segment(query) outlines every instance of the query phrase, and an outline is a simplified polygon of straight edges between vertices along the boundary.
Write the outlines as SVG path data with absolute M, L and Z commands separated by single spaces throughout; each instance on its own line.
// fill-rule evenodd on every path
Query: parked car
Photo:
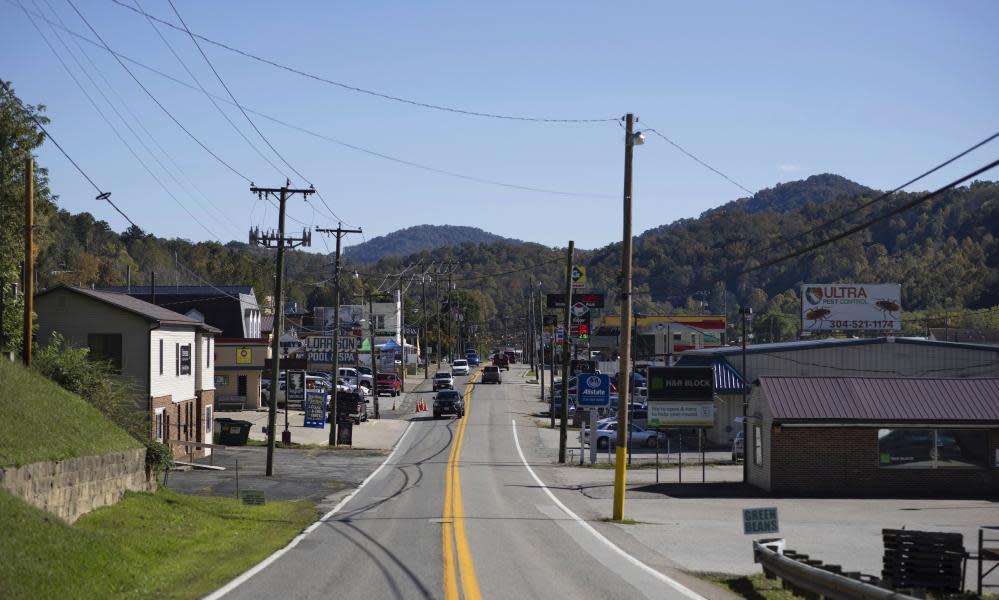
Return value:
M 745 458 L 745 448 L 744 431 L 738 431 L 732 442 L 732 448 L 731 457 L 733 462 Z
M 463 359 L 456 359 L 452 364 L 451 370 L 453 375 L 469 375 L 469 365 L 467 360 Z
M 503 370 L 509 370 L 509 364 L 510 362 L 508 357 L 504 355 L 500 354 L 495 354 L 492 360 L 493 365 Z
M 492 383 L 501 384 L 502 381 L 499 368 L 496 366 L 484 366 L 481 382 L 483 383 Z
M 516 364 L 516 356 L 517 358 L 516 352 L 510 351 L 506 351 L 505 354 L 509 360 L 509 364 Z
M 378 373 L 376 393 L 377 397 L 387 392 L 392 397 L 398 396 L 401 392 L 401 382 L 396 373 Z
M 336 398 L 336 403 L 347 403 L 350 407 L 347 411 L 355 424 L 359 424 L 364 421 L 368 421 L 368 400 L 366 395 L 353 391 L 338 391 Z M 331 402 L 329 410 L 333 410 L 333 406 Z
M 445 371 L 437 371 L 433 378 L 433 391 L 444 389 L 454 389 L 454 381 L 451 372 Z
M 647 429 L 634 424 L 629 424 L 629 436 L 632 445 L 654 448 L 667 444 L 667 437 L 665 433 Z M 603 420 L 597 423 L 596 440 L 597 448 L 603 450 L 616 445 L 617 433 L 617 420 Z M 587 427 L 583 433 L 584 443 L 590 443 L 590 431 Z
M 442 415 L 449 414 L 454 415 L 459 418 L 464 417 L 464 403 L 462 395 L 458 392 L 453 390 L 444 390 L 436 394 L 433 403 L 433 415 L 434 419 L 439 419 Z
M 342 379 L 346 382 L 353 380 L 353 385 L 359 385 L 363 387 L 367 387 L 369 391 L 373 388 L 373 378 L 368 368 L 366 374 L 364 371 L 365 367 L 358 369 L 351 367 L 340 367 L 337 372 L 338 379 Z

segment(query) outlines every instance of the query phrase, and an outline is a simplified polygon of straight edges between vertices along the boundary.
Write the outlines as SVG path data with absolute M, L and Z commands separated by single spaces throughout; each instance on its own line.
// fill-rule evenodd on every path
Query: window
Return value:
M 963 468 L 988 466 L 988 448 L 987 431 L 966 429 L 879 429 L 878 437 L 879 465 L 883 468 Z
M 163 376 L 164 370 L 164 340 L 161 338 L 159 341 L 159 374 Z
M 216 386 L 227 386 L 229 378 L 228 375 L 214 375 L 214 381 Z
M 116 372 L 121 372 L 122 364 L 122 338 L 121 334 L 88 334 L 88 346 L 90 350 L 89 358 L 102 361 L 109 361 Z
M 209 336 L 207 339 L 206 363 L 206 367 L 209 368 L 211 367 L 212 347 L 212 340 Z
M 180 344 L 175 342 L 175 375 L 180 376 Z
M 213 421 L 213 407 L 205 407 L 205 429 L 206 437 L 210 437 L 212 433 Z
M 762 466 L 763 462 L 762 457 L 762 427 L 759 425 L 753 425 L 753 432 L 754 454 L 753 459 L 754 465 Z
M 154 420 L 154 436 L 156 440 L 162 442 L 164 437 L 165 425 L 164 417 L 165 417 L 163 407 L 155 410 Z
M 191 368 L 192 348 L 190 344 L 186 344 L 179 346 L 180 353 L 179 356 L 179 375 L 191 375 Z

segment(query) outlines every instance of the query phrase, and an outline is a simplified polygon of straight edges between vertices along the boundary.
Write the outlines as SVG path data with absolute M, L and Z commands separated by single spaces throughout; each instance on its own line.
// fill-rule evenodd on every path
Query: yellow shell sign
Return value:
M 252 356 L 251 349 L 244 347 L 242 347 L 236 350 L 236 364 L 251 364 L 252 360 Z

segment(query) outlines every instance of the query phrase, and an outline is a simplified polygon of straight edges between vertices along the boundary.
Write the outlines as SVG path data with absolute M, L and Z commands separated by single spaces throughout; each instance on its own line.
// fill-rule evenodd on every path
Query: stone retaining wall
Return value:
M 0 469 L 0 488 L 10 492 L 32 505 L 47 511 L 70 523 L 93 509 L 117 503 L 127 491 L 154 491 L 156 486 L 156 478 L 147 476 L 145 464 L 145 447 L 103 455 L 74 458 L 58 461 L 34 463 L 20 467 L 9 467 Z

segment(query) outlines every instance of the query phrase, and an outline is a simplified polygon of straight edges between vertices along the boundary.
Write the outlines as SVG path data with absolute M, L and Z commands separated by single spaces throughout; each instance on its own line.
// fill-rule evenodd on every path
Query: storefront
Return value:
M 999 378 L 936 379 L 929 378 L 797 377 L 761 377 L 754 383 L 750 401 L 746 455 L 750 484 L 776 494 L 819 496 L 964 497 L 999 498 Z

